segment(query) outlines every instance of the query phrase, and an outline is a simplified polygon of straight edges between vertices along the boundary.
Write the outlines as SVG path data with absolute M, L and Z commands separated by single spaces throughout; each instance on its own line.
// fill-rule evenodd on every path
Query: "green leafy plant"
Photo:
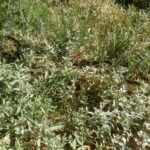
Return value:
M 90 0 L 68 1 L 38 0 L 17 0 L 15 1 L 0 1 L 0 10 L 2 10 L 0 21 L 0 126 L 0 149 L 11 149 L 24 150 L 28 149 L 51 150 L 82 150 L 86 149 L 95 150 L 100 150 L 149 149 L 150 115 L 149 107 L 150 93 L 149 83 L 150 79 L 150 42 L 149 38 L 150 32 L 150 25 L 149 10 L 138 10 L 133 7 L 129 7 L 129 9 L 123 9 L 110 0 L 100 0 L 94 1 Z

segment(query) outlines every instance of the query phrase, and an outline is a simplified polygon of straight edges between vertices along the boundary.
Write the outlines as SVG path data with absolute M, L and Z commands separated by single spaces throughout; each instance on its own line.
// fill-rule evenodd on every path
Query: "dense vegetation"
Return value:
M 150 12 L 148 8 L 144 9 L 139 9 L 132 5 L 125 9 L 120 5 L 111 0 L 78 0 L 74 1 L 40 0 L 1 0 L 0 3 L 0 149 L 5 150 L 72 150 L 148 150 L 150 149 L 150 65 Z

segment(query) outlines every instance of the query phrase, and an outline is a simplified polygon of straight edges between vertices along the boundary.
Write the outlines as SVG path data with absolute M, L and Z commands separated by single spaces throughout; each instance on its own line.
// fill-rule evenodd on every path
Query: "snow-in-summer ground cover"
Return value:
M 142 149 L 150 150 L 150 83 L 150 13 L 148 9 L 144 10 L 137 10 L 134 6 L 130 6 L 127 10 L 109 0 L 83 0 L 64 2 L 45 0 L 18 0 L 14 1 L 6 0 L 0 2 L 0 149 L 4 150 L 8 149 L 27 150 L 108 150 Z

